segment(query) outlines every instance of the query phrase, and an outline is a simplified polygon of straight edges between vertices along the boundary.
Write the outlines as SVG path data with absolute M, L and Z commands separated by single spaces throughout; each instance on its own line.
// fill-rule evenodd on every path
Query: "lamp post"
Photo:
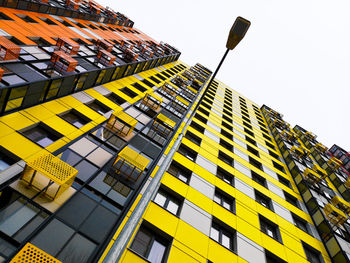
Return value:
M 160 182 L 174 155 L 183 137 L 186 130 L 194 115 L 210 86 L 221 66 L 229 51 L 235 48 L 245 35 L 250 25 L 249 21 L 241 17 L 237 17 L 230 31 L 226 46 L 226 51 L 224 55 L 210 80 L 198 102 L 195 108 L 192 112 L 180 134 L 179 134 L 172 147 L 163 161 L 135 208 L 124 226 L 117 239 L 113 244 L 103 261 L 103 263 L 115 263 L 119 261 L 129 242 L 149 203 L 153 199 L 159 188 Z

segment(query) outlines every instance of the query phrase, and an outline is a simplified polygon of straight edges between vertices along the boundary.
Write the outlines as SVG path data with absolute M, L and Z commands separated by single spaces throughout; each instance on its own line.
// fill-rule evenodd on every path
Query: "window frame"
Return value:
M 209 236 L 210 238 L 224 247 L 235 253 L 237 253 L 237 233 L 236 231 L 219 220 L 215 218 L 213 218 L 212 223 L 210 228 L 210 232 Z M 229 247 L 223 244 L 223 235 L 224 235 L 229 238 L 230 238 L 230 243 Z M 217 241 L 213 235 L 213 229 L 218 232 L 218 239 Z
M 271 221 L 265 217 L 259 214 L 259 218 L 260 228 L 261 232 L 262 232 L 268 236 L 283 244 L 281 234 L 279 228 L 279 226 Z M 269 234 L 269 230 L 272 234 L 272 235 Z
M 226 194 L 220 189 L 216 187 L 215 190 L 213 200 L 216 203 L 227 210 L 235 214 L 236 213 L 235 198 L 227 194 Z M 231 206 L 229 208 L 225 207 L 225 202 Z
M 163 186 L 159 188 L 159 189 L 153 200 L 153 202 L 160 206 L 166 210 L 170 213 L 176 216 L 179 216 L 181 212 L 183 202 L 183 198 L 182 200 L 176 195 L 173 194 L 171 190 Z M 175 203 L 178 207 L 177 206 L 177 210 L 175 213 L 168 209 L 169 205 L 170 201 L 171 202 Z M 159 203 L 157 200 L 156 201 L 158 195 L 161 195 L 166 198 L 165 199 L 164 204 Z

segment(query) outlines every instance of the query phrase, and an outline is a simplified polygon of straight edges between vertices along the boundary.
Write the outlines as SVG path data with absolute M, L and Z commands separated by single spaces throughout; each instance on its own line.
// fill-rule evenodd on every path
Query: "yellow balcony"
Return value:
M 327 162 L 327 164 L 331 169 L 335 170 L 339 168 L 342 164 L 342 162 L 338 159 L 335 157 L 330 158 Z
M 296 134 L 292 131 L 289 131 L 285 129 L 281 132 L 281 136 L 285 139 L 287 140 L 291 140 L 291 141 L 295 139 L 296 138 Z
M 314 171 L 308 168 L 306 168 L 303 173 L 303 176 L 305 179 L 306 180 L 312 184 L 316 184 L 317 183 L 322 179 L 320 175 Z
M 298 158 L 302 158 L 308 154 L 307 150 L 306 152 L 305 149 L 305 148 L 301 146 L 302 147 L 298 147 L 294 145 L 294 146 L 291 147 L 290 151 L 292 155 Z
M 317 143 L 315 146 L 315 148 L 318 152 L 322 153 L 326 152 L 328 148 L 321 143 Z
M 331 200 L 331 203 L 338 208 L 344 212 L 344 213 L 349 214 L 350 212 L 350 203 L 346 201 L 338 196 L 334 196 Z
M 273 125 L 278 128 L 281 129 L 288 129 L 290 125 L 284 121 L 280 119 L 277 118 L 273 121 Z
M 322 179 L 323 179 L 328 176 L 327 172 L 318 165 L 317 164 L 314 164 L 313 168 L 312 166 L 312 170 L 316 172 L 318 174 L 319 174 Z
M 159 108 L 163 99 L 158 96 L 155 94 L 151 94 L 147 93 L 143 99 L 141 103 L 141 106 L 148 107 L 155 111 L 157 111 Z
M 34 263 L 63 263 L 30 243 L 26 243 L 26 244 L 15 256 L 10 262 L 11 263 L 23 263 L 27 262 Z
M 192 72 L 188 70 L 185 70 L 182 74 L 182 76 L 186 77 L 187 79 L 191 80 L 195 78 L 195 74 Z
M 177 100 L 183 104 L 187 106 L 191 103 L 189 102 L 181 97 L 182 96 L 177 96 L 176 99 Z
M 316 139 L 317 136 L 313 133 L 311 132 L 306 132 L 305 135 L 308 139 L 312 140 Z
M 348 219 L 345 213 L 331 204 L 326 204 L 323 210 L 325 214 L 329 220 L 331 222 L 335 225 L 338 226 L 343 225 L 347 220 Z
M 156 132 L 159 135 L 164 138 L 168 138 L 176 124 L 176 123 L 168 118 L 164 115 L 162 114 L 158 114 L 157 118 L 154 121 L 152 125 L 152 130 Z
M 282 118 L 283 116 L 283 115 L 277 112 L 272 109 L 269 110 L 269 115 L 270 115 L 277 118 Z
M 122 111 L 118 111 L 120 112 L 114 112 L 110 117 L 106 125 L 106 127 L 115 132 L 122 137 L 126 137 L 130 135 L 137 123 L 137 120 L 133 118 L 133 117 Z
M 175 96 L 176 95 L 177 87 L 171 85 L 171 84 L 166 83 L 161 87 L 161 91 L 162 90 L 171 96 Z
M 142 174 L 145 169 L 150 161 L 146 158 L 135 151 L 128 147 L 125 147 L 118 155 L 117 159 L 116 160 L 113 165 L 115 175 L 121 176 L 131 181 L 137 181 Z
M 38 157 L 33 158 L 29 160 L 26 164 L 24 171 L 22 172 L 21 179 L 23 182 L 27 183 L 28 187 L 32 187 L 40 191 L 44 190 L 43 193 L 50 198 L 54 199 L 62 193 L 71 186 L 78 172 L 77 170 L 57 157 L 49 153 L 45 153 Z

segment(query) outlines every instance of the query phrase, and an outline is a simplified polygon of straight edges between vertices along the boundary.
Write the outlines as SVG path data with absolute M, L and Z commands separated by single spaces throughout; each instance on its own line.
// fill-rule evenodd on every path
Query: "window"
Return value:
M 264 217 L 260 215 L 259 214 L 260 227 L 261 231 L 267 235 L 282 243 L 281 235 L 280 234 L 279 227 L 271 221 Z
M 200 121 L 205 124 L 207 123 L 207 118 L 206 118 L 202 116 L 197 113 L 193 116 Z
M 91 103 L 87 104 L 88 108 L 89 107 L 100 114 L 103 115 L 111 110 L 111 109 L 106 106 L 98 101 L 96 100 L 95 100 Z
M 292 188 L 291 184 L 289 180 L 279 175 L 277 175 L 278 177 L 279 182 L 290 188 Z
M 256 141 L 247 136 L 245 136 L 246 141 L 247 141 L 256 146 Z
M 226 154 L 219 150 L 218 158 L 229 165 L 233 165 L 233 161 L 234 159 Z
M 39 23 L 30 17 L 26 15 L 23 15 L 15 14 L 23 20 L 29 23 Z
M 141 92 L 143 93 L 144 92 L 148 90 L 140 84 L 138 83 L 132 83 L 134 84 L 130 84 Z
M 225 182 L 233 186 L 234 186 L 234 176 L 225 170 L 218 166 L 217 169 L 217 171 L 216 176 Z
M 190 125 L 192 127 L 201 133 L 204 133 L 205 130 L 206 129 L 197 123 L 193 121 L 192 121 Z
M 260 192 L 256 190 L 255 191 L 255 200 L 263 206 L 273 211 L 272 203 L 271 199 Z
M 20 159 L 16 156 L 15 156 L 11 153 L 0 147 L 0 171 L 2 171 L 6 169 L 18 161 Z
M 261 170 L 262 170 L 262 164 L 260 162 L 249 156 L 249 163 L 256 167 L 257 168 Z
M 233 135 L 223 129 L 222 128 L 220 133 L 226 137 L 227 138 L 231 140 L 233 139 Z
M 266 179 L 255 172 L 253 171 L 251 171 L 252 179 L 253 180 L 259 184 L 265 187 L 267 187 Z
M 235 211 L 235 199 L 232 197 L 226 194 L 222 191 L 216 187 L 214 197 L 214 201 L 217 203 L 221 206 L 225 208 L 234 213 Z
M 273 166 L 280 171 L 284 173 L 285 173 L 285 170 L 283 166 L 279 164 L 272 160 Z
M 303 242 L 302 243 L 305 253 L 307 260 L 312 263 L 322 263 L 324 262 L 322 258 L 321 253 L 315 249 Z
M 0 12 L 0 20 L 9 20 L 13 21 L 14 20 L 2 12 Z
M 38 17 L 39 19 L 50 25 L 58 25 L 56 23 L 49 19 L 45 17 Z
M 266 141 L 265 140 L 265 144 L 272 149 L 274 149 L 275 151 L 275 146 L 272 144 Z
M 59 115 L 60 117 L 74 126 L 78 128 L 80 128 L 82 127 L 91 121 L 91 120 L 75 110 L 71 110 L 63 114 Z
M 281 259 L 275 255 L 270 252 L 266 250 L 265 251 L 266 263 L 287 263 L 287 262 Z
M 21 134 L 30 140 L 38 144 L 43 147 L 46 147 L 62 137 L 62 135 L 56 132 L 44 124 L 43 123 L 39 123 L 39 124 L 33 127 L 29 128 L 27 128 L 21 131 Z
M 168 170 L 168 172 L 182 181 L 187 184 L 189 182 L 192 172 L 183 166 L 178 163 L 174 161 L 173 161 Z
M 160 230 L 156 231 L 152 231 L 151 228 L 146 227 L 144 223 L 143 223 L 137 233 L 135 237 L 131 246 L 131 250 L 135 252 L 145 258 L 152 263 L 161 263 L 166 261 L 167 251 L 168 253 L 169 240 L 163 236 L 167 235 L 165 233 L 159 234 Z
M 124 93 L 128 96 L 132 98 L 136 97 L 137 95 L 137 93 L 133 92 L 133 91 L 126 87 L 123 88 L 119 90 Z
M 268 149 L 268 151 L 269 155 L 270 155 L 276 159 L 279 160 L 280 159 L 278 155 L 274 152 Z
M 248 145 L 247 146 L 247 150 L 251 153 L 257 156 L 258 158 L 259 156 L 259 151 Z
M 214 218 L 212 224 L 210 234 L 210 238 L 211 238 L 222 245 L 223 246 L 231 250 L 235 251 L 236 247 L 236 234 L 234 230 L 225 224 Z
M 201 138 L 197 136 L 189 131 L 187 131 L 185 137 L 192 142 L 198 145 L 202 144 L 201 143 Z
M 305 232 L 310 234 L 308 227 L 308 223 L 305 220 L 294 214 L 292 214 L 293 220 L 296 227 L 297 225 L 297 227 Z
M 167 191 L 166 191 L 163 189 L 159 189 L 159 190 L 155 197 L 154 202 L 161 206 L 165 209 L 172 213 L 172 214 L 177 215 L 179 214 L 182 201 L 175 197 Z
M 232 152 L 233 150 L 233 145 L 227 142 L 221 138 L 220 139 L 220 145 L 227 149 L 228 150 Z
M 112 93 L 106 97 L 118 105 L 120 105 L 126 102 L 126 100 L 125 100 L 114 93 Z
M 192 161 L 195 161 L 197 156 L 197 152 L 194 151 L 190 149 L 190 148 L 183 144 L 181 144 L 178 150 L 179 154 L 180 153 Z
M 300 208 L 299 206 L 298 199 L 288 193 L 284 191 L 283 190 L 286 201 L 299 208 Z

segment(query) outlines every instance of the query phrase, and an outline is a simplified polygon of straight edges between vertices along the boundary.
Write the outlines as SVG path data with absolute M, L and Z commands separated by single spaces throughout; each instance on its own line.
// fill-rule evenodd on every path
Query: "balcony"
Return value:
M 146 168 L 150 161 L 149 160 L 130 148 L 129 147 L 125 147 L 118 155 L 117 159 L 116 160 L 113 165 L 113 173 L 118 176 L 120 176 L 130 181 L 136 182 L 140 177 Z
M 171 96 L 174 97 L 176 94 L 178 88 L 168 83 L 164 83 L 164 84 L 161 88 L 161 90 L 165 92 Z
M 20 54 L 21 48 L 3 36 L 0 36 L 0 59 L 4 61 L 13 60 L 14 60 L 18 59 Z
M 171 80 L 171 82 L 178 86 L 178 87 L 182 88 L 186 88 L 187 85 L 189 85 L 189 81 L 178 75 L 176 77 Z
M 309 150 L 302 146 L 299 147 L 295 145 L 293 146 L 292 146 L 290 150 L 291 154 L 297 158 L 302 158 L 307 156 L 310 152 Z
M 314 167 L 313 165 L 312 170 L 318 174 L 319 176 L 320 174 L 321 179 L 323 179 L 328 176 L 327 172 L 318 165 L 316 164 L 314 164 Z
M 120 136 L 123 137 L 127 137 L 131 134 L 137 123 L 137 120 L 133 118 L 133 117 L 122 111 L 118 112 L 114 112 L 110 117 L 106 125 L 106 127 L 116 133 Z
M 270 115 L 276 118 L 282 119 L 283 117 L 283 115 L 277 112 L 272 109 L 271 109 L 268 111 L 269 115 Z
M 80 6 L 80 2 L 82 1 L 78 0 L 66 0 L 66 6 L 75 10 L 78 10 Z
M 350 212 L 350 203 L 346 201 L 338 196 L 334 196 L 331 200 L 331 203 L 336 207 L 343 211 L 344 213 L 349 214 Z
M 68 38 L 64 37 L 62 38 L 58 38 L 57 42 L 56 43 L 56 47 L 58 47 L 57 51 L 58 50 L 60 50 L 72 56 L 77 54 L 80 48 L 80 45 L 74 41 Z
M 317 136 L 313 133 L 311 132 L 306 132 L 305 135 L 309 140 L 315 140 Z
M 330 158 L 327 162 L 327 164 L 331 169 L 336 170 L 342 165 L 342 162 L 338 159 L 335 157 Z
M 162 98 L 153 93 L 151 94 L 147 93 L 143 99 L 141 103 L 140 107 L 144 110 L 148 108 L 153 109 L 151 110 L 157 111 L 159 108 L 163 100 Z
M 344 224 L 347 220 L 348 219 L 345 213 L 331 204 L 329 203 L 324 206 L 323 210 L 329 221 L 333 223 L 334 225 L 339 226 Z
M 113 45 L 105 40 L 103 39 L 98 39 L 96 42 L 95 46 L 96 46 L 98 50 L 103 49 L 109 52 L 111 52 L 113 48 Z
M 188 70 L 186 70 L 182 73 L 182 77 L 183 76 L 188 79 L 191 80 L 193 80 L 195 78 L 195 74 L 192 72 Z
M 284 129 L 281 133 L 281 136 L 286 140 L 290 141 L 294 141 L 297 137 L 296 135 L 292 130 L 290 131 Z
M 148 137 L 149 136 L 160 143 L 160 144 L 164 144 L 164 143 L 172 132 L 174 127 L 175 127 L 176 123 L 168 118 L 164 115 L 159 113 L 157 117 L 152 124 L 151 128 L 148 133 Z
M 49 153 L 46 153 L 27 162 L 24 170 L 21 176 L 21 181 L 28 185 L 26 187 L 32 187 L 39 191 L 43 191 L 42 193 L 49 198 L 53 200 L 58 196 L 68 189 L 72 184 L 78 172 L 77 170 L 57 157 Z
M 324 153 L 329 149 L 321 143 L 317 143 L 315 146 L 315 149 L 320 153 Z
M 104 49 L 102 49 L 98 51 L 97 58 L 97 62 L 98 62 L 106 66 L 110 66 L 113 65 L 116 60 L 116 56 L 112 55 L 111 53 Z
M 280 119 L 276 118 L 273 122 L 273 125 L 278 128 L 282 130 L 287 129 L 285 130 L 289 130 L 289 127 L 290 125 L 284 121 Z
M 62 262 L 48 254 L 42 250 L 30 243 L 26 243 L 26 244 L 13 258 L 10 262 L 11 263 L 30 262 L 34 263 L 37 262 L 58 263 L 62 263 Z
M 132 48 L 128 48 L 124 50 L 123 60 L 128 63 L 134 62 L 138 60 L 137 59 L 139 55 L 132 50 Z
M 321 182 L 322 177 L 317 173 L 309 168 L 306 168 L 303 173 L 303 176 L 305 180 L 312 184 L 317 184 L 320 180 Z
M 59 72 L 74 72 L 77 65 L 78 65 L 78 61 L 73 58 L 64 52 L 62 51 L 55 51 L 52 55 L 50 61 L 52 64 L 53 68 Z

